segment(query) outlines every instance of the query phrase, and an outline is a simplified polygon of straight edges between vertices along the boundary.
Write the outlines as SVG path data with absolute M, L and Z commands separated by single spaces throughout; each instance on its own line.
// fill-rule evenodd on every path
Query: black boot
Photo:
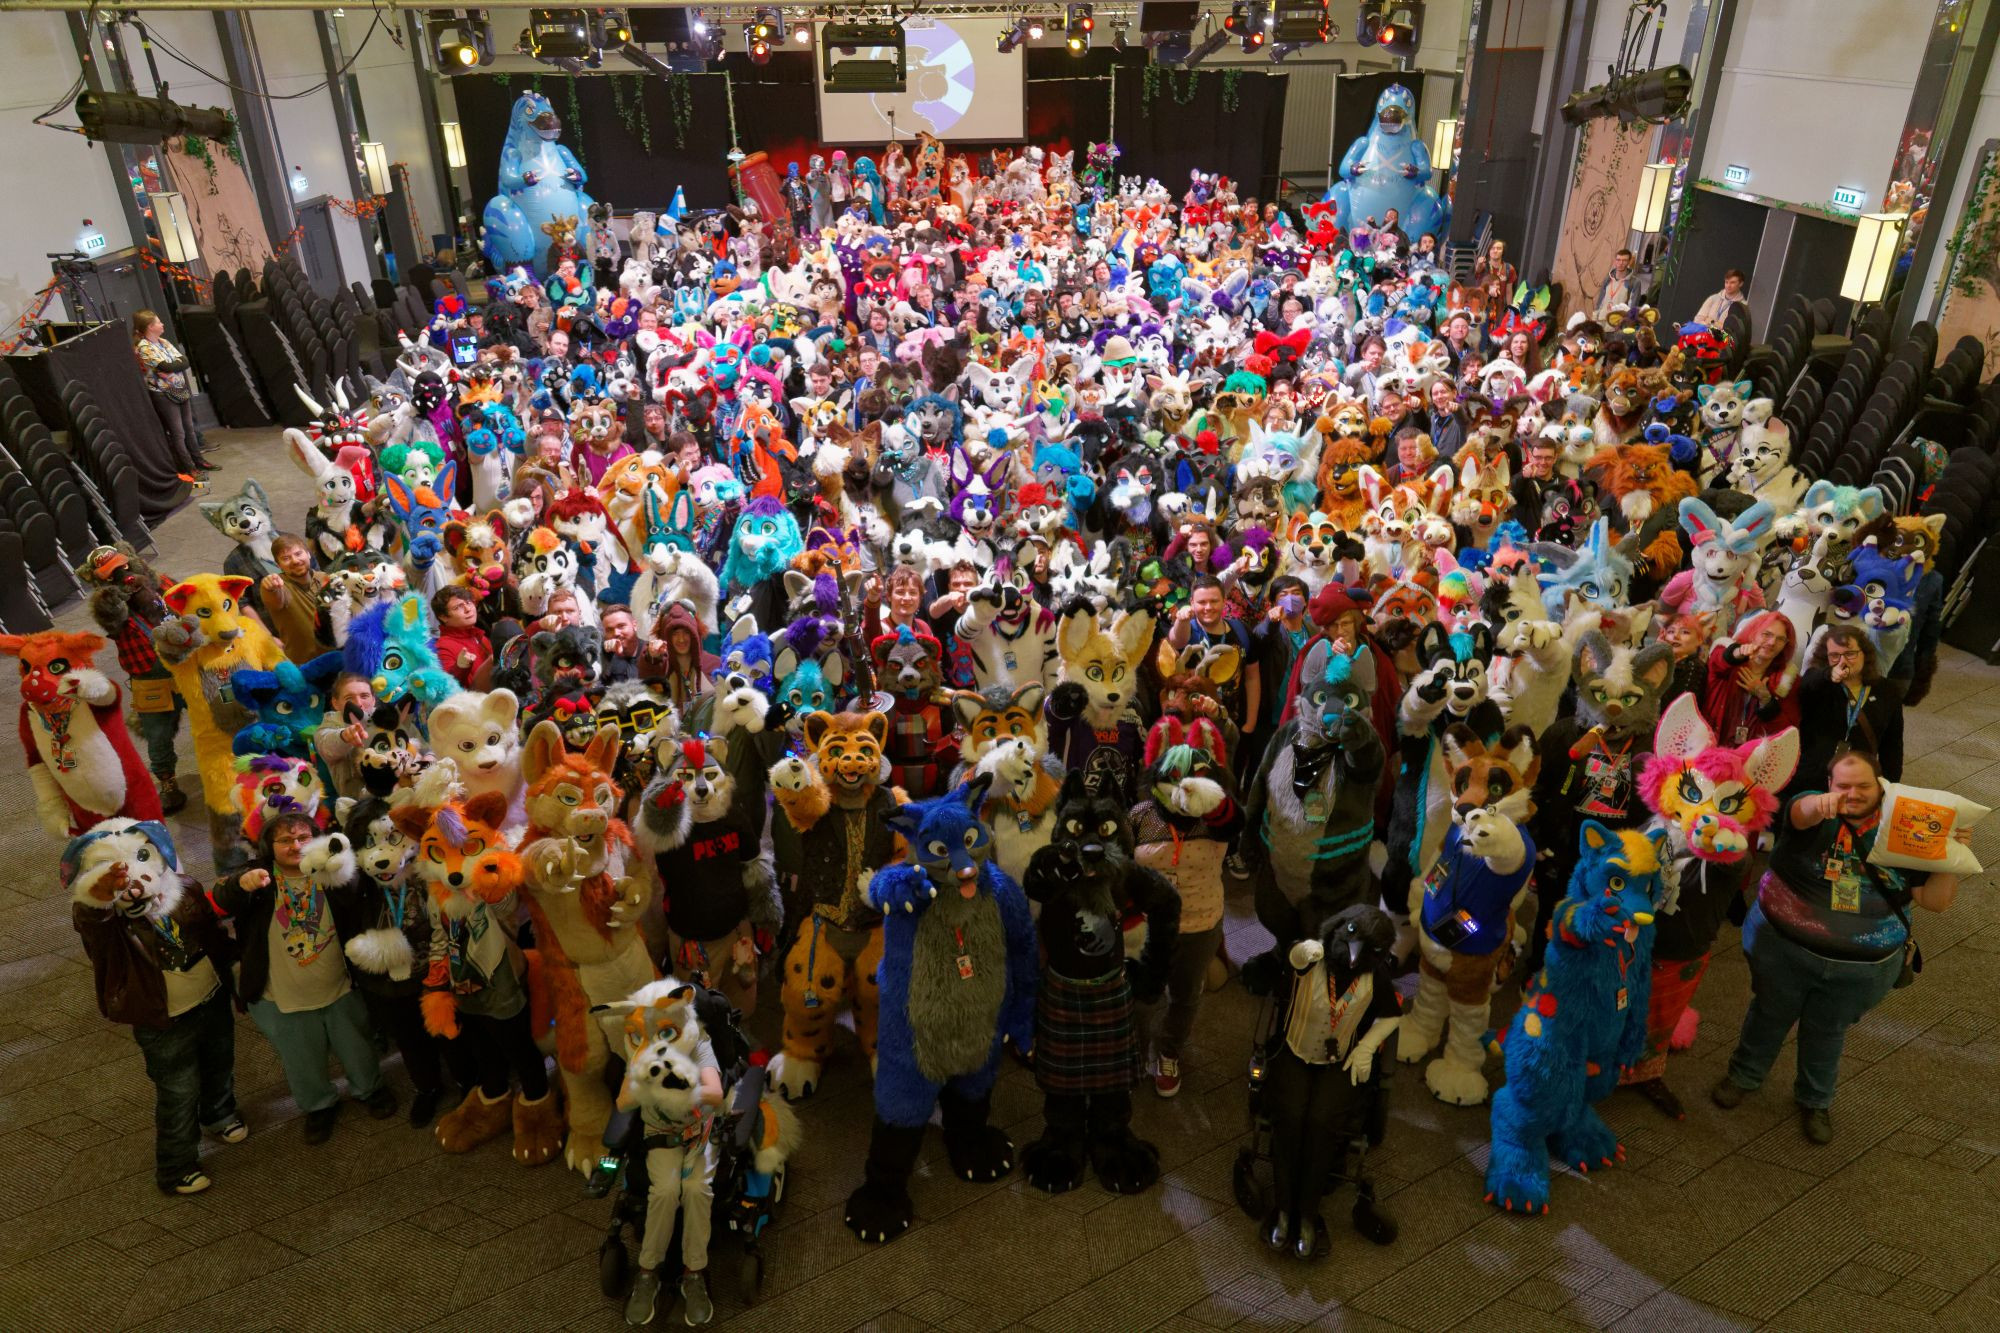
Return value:
M 914 1210 L 906 1188 L 923 1141 L 924 1127 L 900 1127 L 875 1119 L 862 1185 L 848 1197 L 844 1222 L 861 1240 L 879 1244 L 897 1237 L 909 1228 Z
M 1092 1164 L 1100 1182 L 1107 1191 L 1124 1194 L 1139 1193 L 1150 1187 L 1159 1177 L 1159 1158 L 1156 1146 L 1139 1138 L 1131 1131 L 1132 1101 L 1130 1091 L 1096 1095 L 1089 1100 L 1089 1152 Z
M 1014 1146 L 1004 1131 L 989 1124 L 991 1092 L 975 1099 L 962 1096 L 948 1087 L 941 1094 L 939 1100 L 946 1149 L 954 1174 L 971 1183 L 988 1183 L 1003 1178 L 1014 1166 Z
M 1087 1124 L 1086 1100 L 1080 1096 L 1049 1094 L 1045 1096 L 1044 1116 L 1045 1128 L 1041 1137 L 1026 1146 L 1021 1155 L 1025 1179 L 1036 1188 L 1052 1194 L 1061 1193 L 1076 1188 L 1083 1180 L 1088 1129 Z

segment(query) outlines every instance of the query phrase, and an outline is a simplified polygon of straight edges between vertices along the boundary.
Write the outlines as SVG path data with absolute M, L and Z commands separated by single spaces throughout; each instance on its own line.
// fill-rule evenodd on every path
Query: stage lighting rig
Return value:
M 227 141 L 236 131 L 228 113 L 218 108 L 200 108 L 178 104 L 163 98 L 87 91 L 77 97 L 74 108 L 88 138 L 100 143 L 159 144 L 171 137 L 191 134 L 202 139 Z
M 1271 11 L 1271 39 L 1274 44 L 1299 45 L 1325 42 L 1331 39 L 1332 29 L 1329 20 L 1326 0 L 1273 0 Z
M 997 48 L 1000 54 L 1010 54 L 1028 39 L 1028 21 L 1024 18 L 1017 18 L 1009 29 L 1001 34 L 998 40 Z
M 1222 24 L 1227 34 L 1238 39 L 1241 49 L 1248 54 L 1263 49 L 1268 37 L 1267 21 L 1269 7 L 1261 0 L 1238 0 Z
M 448 18 L 434 21 L 431 26 L 433 49 L 438 69 L 446 75 L 493 63 L 494 53 L 491 26 L 482 11 L 468 11 L 462 15 L 454 13 Z
M 538 59 L 583 59 L 595 53 L 587 13 L 581 9 L 531 9 L 527 37 L 528 52 Z
M 744 27 L 744 40 L 746 53 L 752 65 L 761 66 L 768 64 L 771 54 L 771 46 L 767 37 L 758 35 L 756 23 L 746 23 Z
M 1184 58 L 1179 63 L 1183 69 L 1193 69 L 1209 56 L 1217 51 L 1230 40 L 1233 35 L 1227 28 L 1226 24 L 1222 26 L 1216 26 L 1212 24 L 1208 33 L 1200 42 L 1188 50 Z
M 622 8 L 609 8 L 597 11 L 598 44 L 601 49 L 614 51 L 633 39 L 633 28 L 626 10 Z
M 811 42 L 812 30 L 810 22 L 805 17 L 794 21 L 791 30 L 791 37 L 793 42 L 798 45 L 806 45 Z
M 1027 21 L 1027 31 L 1030 39 L 1039 40 L 1044 36 L 1045 30 L 1043 22 L 1039 16 L 1031 16 Z
M 1693 85 L 1691 73 L 1685 66 L 1675 65 L 1631 75 L 1615 77 L 1609 82 L 1574 94 L 1560 108 L 1563 121 L 1574 127 L 1596 118 L 1616 117 L 1623 124 L 1641 121 L 1656 125 L 1680 116 L 1690 103 Z
M 901 22 L 860 23 L 830 22 L 823 25 L 820 34 L 821 78 L 823 89 L 829 93 L 864 92 L 901 92 L 907 89 L 907 65 L 905 35 Z M 863 57 L 858 53 L 866 48 L 876 54 Z
M 1066 7 L 1065 30 L 1065 44 L 1072 55 L 1079 55 L 1088 50 L 1094 28 L 1093 6 L 1088 3 L 1071 3 Z

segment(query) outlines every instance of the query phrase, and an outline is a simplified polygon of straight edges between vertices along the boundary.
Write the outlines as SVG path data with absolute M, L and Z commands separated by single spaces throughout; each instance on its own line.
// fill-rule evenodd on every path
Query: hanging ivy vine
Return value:
M 568 125 L 574 136 L 568 145 L 580 165 L 586 165 L 583 140 L 581 108 L 577 87 L 577 78 L 573 75 L 565 75 L 567 93 Z
M 225 112 L 228 128 L 226 136 L 222 141 L 225 152 L 232 162 L 241 167 L 243 163 L 243 152 L 240 128 L 233 111 Z
M 643 76 L 635 74 L 623 76 L 609 76 L 609 84 L 615 110 L 631 135 L 639 140 L 644 151 L 650 155 L 652 150 L 652 137 L 649 113 L 645 103 L 645 88 Z
M 505 89 L 510 87 L 512 79 L 511 73 L 501 72 L 489 76 L 498 87 Z
M 538 96 L 543 94 L 543 76 L 538 73 L 531 77 L 530 84 L 530 90 Z
M 685 150 L 693 112 L 692 76 L 684 73 L 675 73 L 665 77 L 667 99 L 675 130 L 676 146 Z
M 1239 83 L 1242 71 L 1231 69 L 1222 71 L 1221 106 L 1225 114 L 1233 113 L 1239 108 Z
M 1945 246 L 1948 259 L 1946 301 L 1954 294 L 1977 298 L 1985 287 L 2000 287 L 2000 217 L 1993 216 L 1990 210 L 1996 181 L 2000 181 L 2000 156 L 1989 152 L 1983 158 L 1979 175 L 1968 195 L 1957 227 Z
M 208 177 L 208 193 L 213 195 L 219 192 L 216 176 L 216 166 L 211 143 L 203 137 L 190 133 L 182 136 L 180 143 L 181 153 L 202 165 Z
M 1152 103 L 1162 95 L 1170 96 L 1176 104 L 1185 106 L 1193 101 L 1199 90 L 1199 81 L 1203 72 L 1165 68 L 1149 64 L 1142 72 L 1142 104 L 1150 109 Z M 1235 71 L 1224 71 L 1224 111 L 1235 110 Z

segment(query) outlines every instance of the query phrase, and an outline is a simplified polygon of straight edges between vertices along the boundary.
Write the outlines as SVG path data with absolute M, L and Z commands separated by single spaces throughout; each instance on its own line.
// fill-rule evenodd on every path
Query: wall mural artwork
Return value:
M 182 139 L 169 140 L 164 150 L 173 180 L 188 211 L 202 257 L 211 273 L 247 267 L 258 272 L 272 253 L 256 198 L 243 168 L 216 145 L 206 144 L 204 156 L 189 155 Z
M 1988 365 L 2000 364 L 2000 140 L 1989 140 L 1976 156 L 1976 172 L 1957 227 L 1947 246 L 1948 264 L 1943 281 L 1942 304 L 1936 319 L 1940 360 L 1963 336 L 1972 336 L 1984 343 Z
M 1564 292 L 1564 306 L 1556 315 L 1564 323 L 1574 311 L 1591 309 L 1615 253 L 1628 244 L 1632 216 L 1655 127 L 1643 123 L 1625 127 L 1612 120 L 1593 120 L 1585 124 L 1579 137 L 1576 168 L 1550 277 Z

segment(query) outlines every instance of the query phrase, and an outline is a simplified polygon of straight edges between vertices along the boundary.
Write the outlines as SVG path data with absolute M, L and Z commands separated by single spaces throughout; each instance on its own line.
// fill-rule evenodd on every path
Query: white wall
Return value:
M 385 13 L 382 20 L 405 38 L 405 46 L 396 46 L 385 31 L 378 30 L 364 48 L 361 44 L 370 29 L 371 15 L 365 5 L 356 5 L 335 21 L 340 31 L 344 54 L 351 57 L 361 50 L 350 71 L 358 87 L 361 118 L 366 127 L 365 138 L 386 144 L 391 162 L 406 162 L 422 232 L 420 238 L 428 251 L 432 234 L 449 231 L 449 208 L 438 192 L 434 164 L 432 129 L 427 123 L 418 85 L 418 76 L 401 13 Z
M 308 197 L 324 194 L 345 199 L 354 194 L 344 156 L 349 151 L 339 132 L 330 91 L 323 87 L 308 96 L 270 102 L 284 163 L 304 169 L 310 185 Z M 269 92 L 279 95 L 299 92 L 326 83 L 324 62 L 311 13 L 299 11 L 258 11 L 247 15 L 254 32 Z M 368 254 L 376 236 L 372 222 L 364 225 L 336 210 L 331 217 L 345 282 L 367 281 L 370 273 Z M 376 41 L 387 46 L 386 38 L 378 34 Z
M 73 249 L 82 218 L 89 217 L 114 251 L 133 244 L 104 149 L 77 135 L 27 123 L 67 92 L 80 69 L 64 15 L 35 11 L 8 15 L 0 47 L 0 125 L 4 125 L 4 151 L 0 151 L 8 188 L 0 191 L 0 337 L 6 336 L 52 273 L 45 253 Z M 53 118 L 57 123 L 76 124 L 73 112 L 66 109 Z
M 1700 175 L 1719 181 L 1729 163 L 1749 168 L 1748 191 L 1787 202 L 1827 206 L 1835 186 L 1858 186 L 1868 191 L 1867 207 L 1879 206 L 1929 32 L 1928 5 L 1898 0 L 1740 0 L 1734 34 L 1724 67 Z

